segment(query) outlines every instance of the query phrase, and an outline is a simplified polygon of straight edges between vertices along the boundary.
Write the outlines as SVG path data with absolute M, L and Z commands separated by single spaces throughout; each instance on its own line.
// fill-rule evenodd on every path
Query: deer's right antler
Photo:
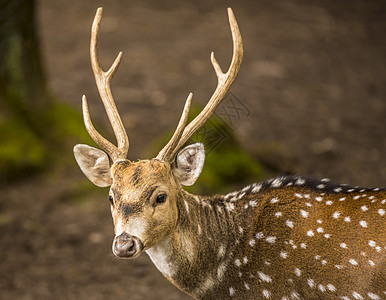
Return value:
M 241 36 L 237 22 L 231 8 L 228 8 L 228 16 L 232 35 L 233 45 L 233 57 L 228 71 L 224 74 L 212 51 L 211 55 L 211 61 L 217 77 L 218 79 L 218 84 L 212 96 L 200 114 L 186 126 L 186 122 L 189 111 L 192 94 L 190 94 L 186 102 L 180 121 L 176 130 L 171 139 L 163 149 L 157 154 L 157 159 L 165 161 L 171 160 L 176 153 L 189 139 L 209 118 L 227 94 L 239 71 L 243 56 L 243 45 Z
M 108 71 L 104 72 L 101 68 L 98 61 L 98 34 L 103 10 L 100 6 L 97 10 L 92 26 L 90 48 L 90 54 L 92 67 L 98 90 L 103 103 L 117 140 L 118 148 L 97 132 L 91 121 L 87 103 L 86 96 L 83 94 L 82 101 L 82 106 L 85 125 L 88 132 L 94 141 L 109 155 L 113 162 L 127 157 L 129 146 L 129 140 L 118 112 L 111 92 L 110 85 L 111 80 L 115 73 L 121 61 L 122 55 L 121 51 Z

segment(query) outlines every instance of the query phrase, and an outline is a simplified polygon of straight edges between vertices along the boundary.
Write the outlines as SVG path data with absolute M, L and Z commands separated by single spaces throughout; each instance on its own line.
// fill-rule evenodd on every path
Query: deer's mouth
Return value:
M 139 256 L 142 252 L 144 248 L 144 246 L 142 242 L 138 237 L 132 236 L 125 232 L 115 237 L 113 243 L 112 250 L 114 255 L 120 258 L 135 258 Z

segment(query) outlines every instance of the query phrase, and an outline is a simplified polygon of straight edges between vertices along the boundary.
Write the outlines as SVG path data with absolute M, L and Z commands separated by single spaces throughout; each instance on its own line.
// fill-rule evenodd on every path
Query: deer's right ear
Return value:
M 79 166 L 82 171 L 90 181 L 99 187 L 106 187 L 111 185 L 113 180 L 111 175 L 110 168 L 110 163 L 108 155 L 103 151 L 99 149 L 86 145 L 82 144 L 78 144 L 73 148 L 75 158 Z
M 179 180 L 181 184 L 185 186 L 189 186 L 193 185 L 199 176 L 203 168 L 204 163 L 205 159 L 205 151 L 204 147 L 202 143 L 197 143 L 188 146 L 181 150 L 177 155 L 174 163 L 173 164 L 173 171 L 176 176 Z

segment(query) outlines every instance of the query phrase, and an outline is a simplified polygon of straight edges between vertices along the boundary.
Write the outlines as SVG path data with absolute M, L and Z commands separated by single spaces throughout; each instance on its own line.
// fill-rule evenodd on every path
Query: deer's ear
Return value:
M 204 147 L 202 143 L 197 143 L 188 146 L 181 150 L 177 155 L 174 163 L 173 164 L 173 171 L 175 175 L 179 180 L 182 185 L 189 186 L 193 185 L 199 176 L 203 168 L 204 163 L 205 159 L 205 151 Z
M 90 181 L 99 187 L 106 187 L 111 185 L 113 180 L 111 175 L 110 168 L 110 164 L 108 155 L 103 151 L 93 147 L 83 144 L 79 144 L 74 147 L 74 155 L 77 162 L 79 166 L 82 171 Z

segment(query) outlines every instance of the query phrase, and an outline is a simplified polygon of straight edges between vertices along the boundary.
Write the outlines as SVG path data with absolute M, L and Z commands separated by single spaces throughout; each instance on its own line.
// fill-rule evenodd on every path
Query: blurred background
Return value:
M 124 54 L 120 68 L 112 82 L 113 94 L 130 138 L 129 158 L 133 160 L 149 158 L 157 154 L 177 123 L 188 93 L 193 92 L 194 111 L 198 112 L 214 91 L 217 81 L 209 59 L 210 52 L 214 51 L 224 70 L 228 68 L 233 49 L 225 7 L 231 6 L 237 18 L 244 42 L 244 60 L 238 77 L 213 119 L 192 141 L 204 141 L 208 149 L 205 170 L 192 191 L 199 193 L 229 192 L 246 184 L 282 174 L 303 174 L 361 186 L 384 186 L 386 177 L 386 38 L 386 7 L 383 1 L 354 0 L 349 2 L 326 0 L 264 1 L 260 0 L 212 1 L 150 1 L 0 0 L 0 182 L 2 191 L 0 197 L 0 283 L 1 299 L 190 299 L 164 279 L 145 254 L 135 261 L 123 261 L 114 258 L 111 252 L 113 230 L 107 197 L 108 189 L 98 189 L 88 182 L 77 166 L 72 154 L 72 147 L 77 143 L 95 144 L 87 136 L 81 116 L 81 94 L 87 94 L 92 117 L 100 131 L 114 142 L 114 138 L 97 92 L 89 60 L 90 27 L 97 7 L 104 6 L 100 37 L 99 52 L 101 65 L 107 70 L 121 49 Z

